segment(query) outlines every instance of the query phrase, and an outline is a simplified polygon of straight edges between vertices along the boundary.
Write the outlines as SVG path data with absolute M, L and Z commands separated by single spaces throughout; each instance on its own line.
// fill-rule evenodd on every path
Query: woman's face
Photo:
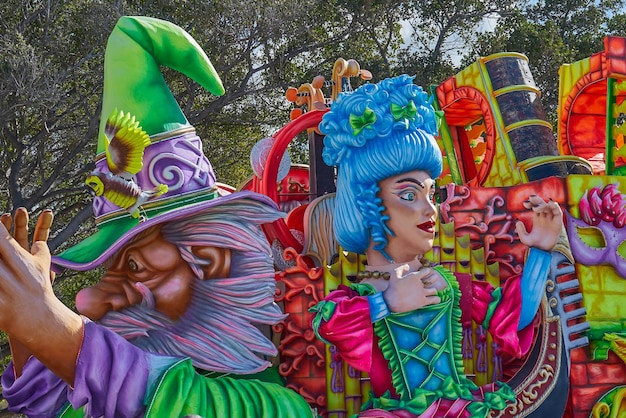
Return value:
M 432 248 L 435 232 L 435 225 L 437 210 L 433 200 L 435 189 L 435 184 L 426 171 L 418 170 L 408 172 L 379 181 L 380 190 L 379 194 L 386 209 L 383 214 L 389 216 L 387 225 L 394 235 L 388 237 L 388 243 L 385 250 L 394 262 L 401 263 L 410 261 L 427 252 Z

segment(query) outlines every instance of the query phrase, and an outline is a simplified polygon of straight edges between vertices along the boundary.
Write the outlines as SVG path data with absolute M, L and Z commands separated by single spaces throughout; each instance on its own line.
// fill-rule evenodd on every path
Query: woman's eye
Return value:
M 130 271 L 135 272 L 139 271 L 139 266 L 135 260 L 131 259 L 129 259 L 128 262 L 128 267 Z
M 414 192 L 404 192 L 399 195 L 400 199 L 408 201 L 414 201 L 416 197 L 416 193 Z

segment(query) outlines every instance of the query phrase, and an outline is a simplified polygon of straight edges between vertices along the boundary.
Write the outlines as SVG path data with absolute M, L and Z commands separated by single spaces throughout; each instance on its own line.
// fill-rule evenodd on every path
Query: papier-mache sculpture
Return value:
M 352 286 L 340 286 L 314 307 L 313 327 L 319 338 L 334 346 L 342 359 L 355 369 L 369 373 L 373 395 L 359 417 L 483 417 L 493 410 L 503 410 L 516 396 L 506 383 L 496 382 L 479 387 L 464 375 L 461 351 L 461 308 L 471 303 L 473 320 L 489 330 L 501 350 L 517 359 L 524 356 L 531 346 L 534 331 L 533 320 L 539 306 L 549 269 L 550 255 L 562 229 L 562 212 L 558 204 L 533 195 L 523 205 L 533 212 L 533 227 L 530 234 L 521 222 L 516 226 L 520 240 L 530 248 L 522 275 L 509 278 L 502 287 L 495 288 L 486 282 L 472 281 L 461 293 L 459 281 L 463 278 L 439 266 L 431 266 L 423 257 L 433 246 L 437 209 L 434 199 L 436 189 L 435 180 L 442 171 L 442 156 L 435 140 L 438 116 L 431 105 L 427 94 L 408 76 L 400 76 L 372 84 L 365 84 L 353 92 L 340 94 L 319 126 L 325 135 L 323 156 L 327 164 L 337 166 L 337 189 L 334 217 L 336 239 L 344 250 L 368 256 L 366 270 L 358 273 Z
M 279 322 L 284 316 L 274 301 L 275 281 L 269 246 L 260 226 L 282 216 L 270 199 L 251 192 L 223 193 L 217 188 L 214 173 L 198 138 L 166 84 L 159 67 L 163 65 L 184 73 L 216 96 L 225 93 L 219 77 L 201 47 L 183 30 L 170 22 L 144 17 L 121 17 L 107 43 L 102 114 L 94 172 L 86 180 L 95 193 L 93 204 L 98 232 L 52 259 L 55 269 L 87 270 L 103 265 L 107 269 L 99 283 L 78 293 L 76 305 L 81 317 L 64 306 L 52 293 L 48 270 L 50 255 L 45 244 L 52 216 L 46 211 L 38 221 L 31 250 L 22 238 L 27 235 L 27 212 L 18 209 L 13 218 L 4 215 L 0 235 L 0 290 L 3 308 L 0 314 L 0 328 L 9 333 L 14 360 L 2 376 L 3 394 L 13 411 L 39 417 L 56 416 L 133 417 L 137 416 L 268 417 L 305 417 L 314 415 L 306 402 L 294 392 L 281 386 L 280 379 L 267 372 L 271 357 L 277 354 L 275 346 L 258 328 Z

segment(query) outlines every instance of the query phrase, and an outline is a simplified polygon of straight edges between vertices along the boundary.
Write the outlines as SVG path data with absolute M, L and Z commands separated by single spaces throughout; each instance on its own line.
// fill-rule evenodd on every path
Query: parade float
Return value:
M 515 233 L 516 220 L 527 224 L 530 215 L 521 203 L 531 194 L 547 196 L 559 203 L 564 213 L 564 229 L 551 257 L 549 276 L 535 321 L 534 342 L 530 353 L 522 360 L 507 358 L 484 329 L 462 316 L 462 361 L 465 374 L 479 385 L 503 380 L 512 387 L 516 398 L 502 410 L 490 412 L 488 416 L 509 417 L 527 416 L 618 417 L 626 411 L 622 398 L 626 392 L 626 307 L 621 301 L 626 293 L 626 228 L 625 132 L 626 99 L 626 38 L 606 37 L 604 50 L 586 59 L 560 67 L 558 127 L 548 122 L 525 55 L 514 53 L 500 53 L 485 57 L 430 89 L 434 107 L 444 113 L 437 141 L 444 156 L 444 171 L 437 181 L 439 213 L 435 243 L 426 258 L 455 272 L 469 274 L 473 280 L 500 286 L 524 268 L 526 249 Z M 239 189 L 253 190 L 273 198 L 287 213 L 287 217 L 264 227 L 272 248 L 280 287 L 276 300 L 289 316 L 273 329 L 279 336 L 279 370 L 288 387 L 301 394 L 320 415 L 335 418 L 351 417 L 369 400 L 371 384 L 368 376 L 345 363 L 332 345 L 328 346 L 314 336 L 310 308 L 363 267 L 364 255 L 342 251 L 333 235 L 334 173 L 320 158 L 324 137 L 317 127 L 339 92 L 351 90 L 350 82 L 355 76 L 367 81 L 373 77 L 354 60 L 338 59 L 329 80 L 320 76 L 286 93 L 287 99 L 294 104 L 290 122 L 259 146 L 250 158 L 256 174 Z M 290 142 L 304 132 L 309 139 L 310 166 L 290 166 L 284 156 Z
M 525 55 L 507 51 L 482 58 L 440 84 L 421 89 L 406 75 L 378 81 L 355 60 L 337 59 L 329 79 L 320 76 L 285 93 L 293 105 L 290 122 L 254 147 L 249 161 L 255 174 L 237 189 L 218 183 L 197 136 L 162 78 L 161 65 L 182 71 L 215 95 L 225 93 L 212 64 L 191 36 L 171 23 L 144 17 L 125 17 L 119 20 L 106 48 L 103 111 L 95 168 L 85 183 L 93 190 L 98 233 L 51 259 L 54 270 L 89 270 L 103 264 L 106 270 L 99 283 L 78 293 L 76 306 L 83 318 L 65 307 L 52 295 L 47 256 L 10 236 L 11 214 L 3 217 L 2 263 L 7 294 L 3 329 L 12 336 L 13 361 L 3 376 L 3 393 L 13 410 L 32 415 L 96 416 L 371 417 L 620 417 L 626 415 L 626 307 L 621 301 L 626 293 L 626 146 L 626 38 L 606 37 L 603 52 L 561 67 L 557 129 L 548 121 Z M 338 311 L 337 291 L 358 293 L 348 303 L 365 302 L 352 317 L 369 329 L 352 331 L 352 321 L 320 333 Z M 299 135 L 308 137 L 309 166 L 291 164 L 285 151 Z M 424 299 L 402 311 L 384 291 L 410 281 L 409 299 Z M 343 222 L 357 224 L 367 241 L 362 251 L 347 251 Z M 15 212 L 14 237 L 28 236 L 26 210 Z M 32 321 L 14 321 L 10 305 L 31 306 Z M 47 211 L 33 233 L 46 241 L 52 214 Z M 421 211 L 416 228 L 401 222 Z M 42 260 L 40 269 L 14 259 Z M 365 173 L 355 180 L 345 180 L 349 171 Z M 396 278 L 377 267 L 395 266 Z M 339 333 L 346 337 L 337 344 L 329 341 Z M 422 205 L 401 207 L 397 199 Z M 537 235 L 548 237 L 549 244 L 538 242 Z M 350 84 L 360 78 L 356 91 Z

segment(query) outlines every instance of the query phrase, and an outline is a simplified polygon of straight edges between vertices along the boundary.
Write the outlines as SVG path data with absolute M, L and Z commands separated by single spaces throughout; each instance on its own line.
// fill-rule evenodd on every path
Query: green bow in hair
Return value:
M 359 116 L 352 114 L 350 114 L 349 122 L 353 130 L 353 136 L 359 135 L 365 128 L 371 129 L 376 120 L 376 116 L 374 112 L 370 108 L 366 108 L 363 115 Z
M 407 105 L 403 106 L 393 103 L 391 103 L 390 110 L 394 120 L 398 121 L 404 119 L 413 119 L 417 113 L 417 109 L 414 102 L 410 100 Z

